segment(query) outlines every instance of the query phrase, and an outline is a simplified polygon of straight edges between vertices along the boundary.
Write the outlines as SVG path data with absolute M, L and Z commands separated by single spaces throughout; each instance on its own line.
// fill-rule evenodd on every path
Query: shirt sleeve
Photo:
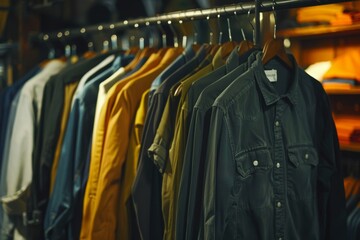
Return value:
M 73 109 L 70 114 L 68 123 L 61 151 L 54 188 L 50 198 L 45 217 L 44 227 L 45 229 L 45 236 L 50 239 L 55 236 L 59 236 L 64 235 L 67 221 L 65 220 L 69 218 L 72 204 L 72 191 L 74 184 L 73 178 L 74 174 L 74 169 L 73 167 L 76 149 L 76 136 L 79 128 L 78 124 L 79 114 L 79 101 L 75 100 Z
M 227 203 L 229 198 L 234 175 L 235 163 L 232 146 L 231 135 L 230 135 L 225 116 L 221 108 L 213 107 L 210 125 L 211 130 L 209 134 L 207 152 L 205 161 L 205 170 L 206 174 L 204 184 L 204 198 L 203 202 L 204 210 L 204 218 L 203 222 L 204 226 L 203 235 L 204 233 L 203 239 L 220 239 L 224 238 L 221 234 L 224 228 L 225 218 L 228 211 Z
M 186 239 L 195 239 L 197 235 L 199 224 L 194 224 L 200 221 L 200 217 L 203 197 L 202 199 L 204 175 L 204 171 L 200 171 L 203 167 L 207 143 L 207 138 L 204 138 L 206 132 L 208 132 L 208 127 L 204 126 L 203 112 L 197 108 L 194 108 L 193 114 L 191 119 L 184 157 L 184 164 L 181 179 L 179 197 L 179 202 L 177 216 L 180 222 L 178 224 L 176 229 L 179 229 L 180 234 L 186 235 Z M 185 232 L 181 233 L 182 230 L 181 226 L 185 228 Z M 185 226 L 181 225 L 185 223 Z
M 25 92 L 20 94 L 13 125 L 9 147 L 8 158 L 3 160 L 7 163 L 7 168 L 3 170 L 4 175 L 1 179 L 6 182 L 5 189 L 2 190 L 3 194 L 1 199 L 8 213 L 17 214 L 22 214 L 26 209 L 26 199 L 32 177 L 32 159 L 34 140 L 34 130 L 36 122 L 35 116 L 35 112 L 33 108 L 33 102 L 32 97 Z
M 318 182 L 318 202 L 321 239 L 327 239 L 331 240 L 340 239 L 346 239 L 346 221 L 345 196 L 341 166 L 339 145 L 335 125 L 331 113 L 330 105 L 326 93 L 321 89 L 318 112 L 322 112 L 322 116 L 318 117 L 318 129 L 322 129 L 322 134 L 319 140 L 319 159 Z
M 166 171 L 166 166 L 168 159 L 169 149 L 171 145 L 175 128 L 175 122 L 176 114 L 173 113 L 177 108 L 179 101 L 179 97 L 175 97 L 170 93 L 159 125 L 154 140 L 152 144 L 148 150 L 149 156 L 153 159 L 154 163 L 159 169 L 160 172 L 162 173 Z

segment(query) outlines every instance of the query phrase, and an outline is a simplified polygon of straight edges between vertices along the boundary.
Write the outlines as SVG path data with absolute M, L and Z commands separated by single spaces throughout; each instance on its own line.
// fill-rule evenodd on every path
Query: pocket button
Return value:
M 254 166 L 258 166 L 258 164 L 259 164 L 257 160 L 254 160 L 253 163 Z

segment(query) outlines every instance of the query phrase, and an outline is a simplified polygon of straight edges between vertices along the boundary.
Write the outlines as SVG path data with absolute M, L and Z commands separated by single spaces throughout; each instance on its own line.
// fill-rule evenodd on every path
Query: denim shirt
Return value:
M 276 84 L 270 82 L 266 77 L 261 59 L 262 54 L 258 54 L 257 59 L 249 70 L 233 82 L 214 102 L 212 111 L 205 169 L 206 175 L 204 195 L 204 239 L 289 239 L 293 240 L 312 239 L 346 239 L 346 217 L 344 193 L 340 165 L 338 141 L 327 97 L 320 83 L 300 69 L 292 58 L 294 67 L 288 89 L 281 95 L 275 89 Z
M 85 86 L 75 99 L 73 107 L 70 114 L 66 130 L 59 161 L 54 189 L 50 197 L 44 223 L 45 235 L 45 239 L 59 239 L 60 237 L 68 239 L 78 239 L 81 225 L 81 215 L 82 211 L 81 204 L 83 197 L 83 192 L 81 188 L 84 176 L 86 175 L 84 171 L 89 150 L 96 104 L 96 98 L 99 85 L 103 80 L 107 78 L 117 70 L 121 65 L 120 57 L 117 57 L 111 66 L 100 74 L 93 77 Z

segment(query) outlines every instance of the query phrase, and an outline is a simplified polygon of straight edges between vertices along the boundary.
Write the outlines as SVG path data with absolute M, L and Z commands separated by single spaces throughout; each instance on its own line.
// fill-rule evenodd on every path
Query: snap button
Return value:
M 281 125 L 280 124 L 279 121 L 276 121 L 275 124 L 277 126 Z
M 308 159 L 309 158 L 309 154 L 306 153 L 305 155 L 305 159 Z
M 280 168 L 280 163 L 277 163 L 276 166 L 278 168 Z
M 277 202 L 277 207 L 280 208 L 281 206 L 281 202 Z
M 258 164 L 259 164 L 257 160 L 254 160 L 253 163 L 254 166 L 258 166 Z

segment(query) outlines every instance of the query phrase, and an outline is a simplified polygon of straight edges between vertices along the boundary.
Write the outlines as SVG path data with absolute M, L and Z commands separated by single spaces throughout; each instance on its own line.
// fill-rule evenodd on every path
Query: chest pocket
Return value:
M 272 179 L 272 170 L 273 164 L 270 151 L 267 147 L 262 147 L 260 148 L 252 149 L 244 151 L 237 155 L 236 160 L 236 176 L 232 191 L 233 195 L 236 199 L 239 209 L 256 209 L 271 205 L 271 197 L 273 196 Z
M 237 170 L 240 175 L 242 178 L 246 178 L 255 173 L 258 171 L 265 171 L 272 168 L 273 166 L 271 155 L 269 149 L 265 148 L 261 148 L 259 149 L 252 150 L 248 151 L 245 151 L 239 154 L 236 158 L 236 162 Z
M 316 187 L 317 167 L 319 160 L 317 152 L 315 148 L 311 146 L 294 146 L 288 148 L 288 158 L 289 162 L 287 170 L 288 174 L 287 181 L 288 179 L 288 192 L 291 197 L 298 199 L 304 199 L 311 198 L 315 195 Z

